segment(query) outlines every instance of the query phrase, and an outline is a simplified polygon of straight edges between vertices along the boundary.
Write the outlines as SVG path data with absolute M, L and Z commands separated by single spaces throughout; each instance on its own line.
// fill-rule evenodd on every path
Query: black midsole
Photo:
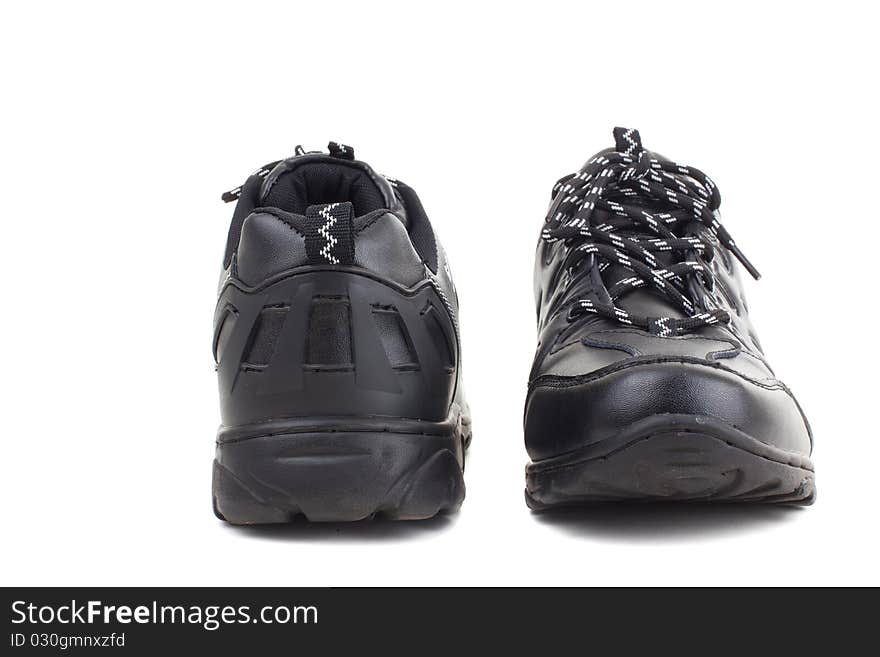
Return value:
M 814 468 L 809 456 L 783 450 L 756 439 L 716 418 L 704 416 L 681 414 L 662 414 L 649 417 L 634 423 L 611 437 L 564 454 L 532 462 L 527 465 L 527 473 L 540 473 L 573 466 L 586 462 L 607 457 L 657 433 L 675 431 L 709 434 L 729 444 L 759 457 L 812 472 Z

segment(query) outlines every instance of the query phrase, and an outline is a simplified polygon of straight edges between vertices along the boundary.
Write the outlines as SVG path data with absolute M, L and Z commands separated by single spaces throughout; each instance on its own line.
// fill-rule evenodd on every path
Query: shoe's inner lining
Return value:
M 347 201 L 352 203 L 355 216 L 361 216 L 386 206 L 381 191 L 366 172 L 359 168 L 341 163 L 314 162 L 301 165 L 281 175 L 269 191 L 261 205 L 275 207 L 291 213 L 304 215 L 308 206 L 313 205 Z

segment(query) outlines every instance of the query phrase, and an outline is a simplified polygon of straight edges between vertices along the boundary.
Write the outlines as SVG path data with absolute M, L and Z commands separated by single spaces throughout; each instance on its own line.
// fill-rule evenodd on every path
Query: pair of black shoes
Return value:
M 416 520 L 459 508 L 465 495 L 464 461 L 471 434 L 470 413 L 462 391 L 457 295 L 443 251 L 414 190 L 355 159 L 351 147 L 330 143 L 329 154 L 297 150 L 295 156 L 261 168 L 223 200 L 238 200 L 229 234 L 214 322 L 214 340 L 223 422 L 217 440 L 213 477 L 213 506 L 218 517 L 237 524 L 286 522 L 301 514 L 313 521 L 359 520 L 376 515 Z M 748 317 L 735 261 L 758 276 L 719 221 L 719 190 L 705 174 L 643 149 L 636 130 L 614 129 L 616 145 L 593 156 L 580 171 L 557 181 L 536 256 L 535 274 L 539 337 L 525 408 L 525 442 L 531 461 L 526 469 L 526 501 L 532 509 L 613 500 L 701 500 L 811 503 L 815 494 L 809 425 L 793 396 L 768 367 Z

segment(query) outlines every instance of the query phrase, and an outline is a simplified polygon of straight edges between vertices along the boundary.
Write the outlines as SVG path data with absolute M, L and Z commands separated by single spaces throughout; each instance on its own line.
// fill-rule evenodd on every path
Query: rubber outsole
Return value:
M 422 423 L 415 421 L 397 421 L 385 423 L 375 417 L 359 424 L 349 419 L 321 418 L 276 424 L 271 434 L 254 435 L 254 429 L 229 435 L 218 441 L 213 468 L 213 508 L 218 518 L 237 525 L 288 523 L 300 517 L 317 522 L 350 522 L 381 516 L 401 520 L 428 519 L 440 513 L 457 511 L 465 497 L 464 454 L 471 435 L 469 422 L 463 419 L 453 423 Z
M 530 463 L 526 469 L 526 504 L 534 510 L 606 502 L 659 502 L 663 501 L 788 503 L 806 505 L 814 503 L 816 491 L 813 466 L 808 457 L 779 450 L 713 418 L 682 415 L 658 415 L 636 423 L 614 437 L 561 456 Z

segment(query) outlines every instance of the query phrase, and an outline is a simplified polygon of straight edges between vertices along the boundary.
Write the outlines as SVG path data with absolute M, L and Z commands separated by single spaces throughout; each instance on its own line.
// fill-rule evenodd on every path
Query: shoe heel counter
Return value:
M 354 264 L 376 274 L 380 277 L 406 287 L 412 287 L 426 278 L 427 274 L 425 263 L 414 247 L 407 229 L 398 217 L 389 212 L 384 212 L 368 219 L 354 228 Z
M 315 270 L 310 268 L 294 272 L 259 288 L 248 288 L 233 278 L 226 282 L 220 296 L 215 317 L 214 345 L 224 426 L 234 426 L 280 418 L 324 416 L 385 416 L 440 421 L 447 417 L 458 383 L 459 347 L 454 323 L 443 300 L 429 281 L 409 290 L 354 268 L 343 270 Z
M 357 219 L 351 227 L 352 257 L 339 263 L 323 259 L 321 244 L 323 237 L 315 229 L 309 238 L 308 225 L 299 226 L 269 212 L 251 213 L 243 222 L 232 257 L 235 274 L 243 282 L 252 286 L 282 272 L 301 266 L 345 264 L 362 268 L 390 281 L 410 288 L 427 277 L 424 262 L 413 246 L 406 228 L 395 214 L 383 212 Z

